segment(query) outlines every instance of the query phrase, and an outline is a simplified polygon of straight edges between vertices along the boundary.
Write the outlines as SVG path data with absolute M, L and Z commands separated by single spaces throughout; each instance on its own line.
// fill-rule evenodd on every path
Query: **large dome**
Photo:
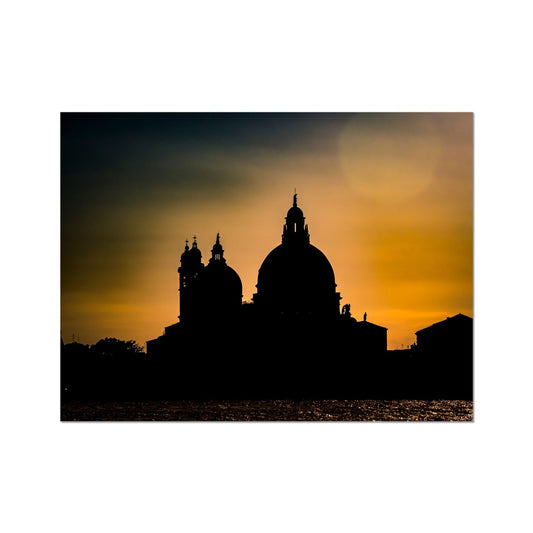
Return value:
M 272 250 L 267 256 L 260 267 L 258 275 L 258 286 L 273 283 L 277 283 L 280 278 L 291 278 L 299 285 L 313 284 L 317 283 L 331 287 L 335 287 L 334 271 L 327 257 L 317 248 L 310 244 L 299 247 L 292 247 L 281 244 Z
M 262 310 L 279 315 L 296 315 L 337 316 L 339 312 L 339 303 L 340 297 L 336 290 L 334 271 L 326 256 L 317 248 L 309 243 L 309 235 L 301 209 L 297 207 L 295 198 L 293 207 L 288 212 L 284 229 L 282 244 L 273 249 L 264 260 L 258 272 L 257 292 L 254 296 L 254 303 Z

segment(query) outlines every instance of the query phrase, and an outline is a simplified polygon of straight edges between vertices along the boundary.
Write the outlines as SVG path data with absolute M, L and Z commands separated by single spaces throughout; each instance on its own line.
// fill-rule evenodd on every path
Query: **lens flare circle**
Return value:
M 340 134 L 338 148 L 340 163 L 345 180 L 357 192 L 366 197 L 383 202 L 397 202 L 421 193 L 429 187 L 434 178 L 442 147 L 442 143 L 435 123 L 430 115 L 418 114 L 396 114 L 380 116 L 373 119 L 364 116 L 352 118 Z

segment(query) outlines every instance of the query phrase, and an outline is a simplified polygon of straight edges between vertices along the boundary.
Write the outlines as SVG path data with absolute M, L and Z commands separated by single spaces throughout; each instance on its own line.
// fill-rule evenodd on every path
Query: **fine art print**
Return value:
M 471 421 L 473 417 L 473 113 L 61 113 L 61 419 L 101 421 Z

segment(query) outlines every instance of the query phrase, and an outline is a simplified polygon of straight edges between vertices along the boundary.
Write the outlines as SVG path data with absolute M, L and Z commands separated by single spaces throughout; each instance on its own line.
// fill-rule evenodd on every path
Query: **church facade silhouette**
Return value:
M 287 397 L 317 395 L 336 396 L 340 383 L 347 379 L 357 362 L 387 353 L 387 329 L 365 320 L 357 321 L 351 314 L 349 305 L 340 306 L 341 295 L 337 290 L 334 271 L 327 257 L 310 242 L 310 234 L 295 193 L 292 205 L 288 210 L 283 227 L 282 242 L 266 256 L 258 271 L 256 290 L 251 303 L 242 302 L 242 282 L 236 271 L 228 265 L 218 233 L 207 265 L 202 262 L 202 255 L 195 237 L 191 247 L 186 243 L 178 268 L 180 313 L 178 322 L 166 327 L 163 335 L 147 342 L 147 354 L 167 368 L 177 389 L 189 396 L 196 393 L 202 397 Z
M 292 207 L 288 210 L 283 227 L 282 242 L 267 255 L 258 271 L 257 291 L 252 298 L 252 303 L 243 303 L 242 282 L 236 271 L 227 264 L 218 233 L 207 265 L 202 264 L 202 255 L 195 236 L 191 248 L 186 240 L 185 249 L 180 258 L 179 275 L 179 297 L 180 307 L 179 322 L 166 328 L 164 335 L 147 343 L 148 355 L 170 347 L 165 336 L 180 326 L 184 329 L 191 328 L 236 325 L 241 324 L 249 326 L 251 321 L 264 322 L 271 326 L 276 322 L 280 324 L 316 325 L 320 323 L 329 326 L 336 323 L 351 327 L 364 341 L 365 351 L 382 352 L 387 350 L 387 329 L 366 321 L 366 312 L 363 322 L 358 322 L 351 316 L 349 303 L 340 310 L 341 294 L 337 292 L 334 271 L 327 257 L 317 248 L 310 243 L 310 236 L 303 212 L 297 204 L 297 195 L 294 194 Z

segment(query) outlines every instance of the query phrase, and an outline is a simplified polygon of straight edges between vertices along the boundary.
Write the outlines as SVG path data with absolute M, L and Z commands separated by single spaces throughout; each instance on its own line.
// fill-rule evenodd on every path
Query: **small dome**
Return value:
M 300 208 L 296 206 L 293 206 L 288 210 L 287 215 L 287 219 L 295 219 L 304 218 L 304 216 L 303 212 Z
M 187 261 L 188 258 L 190 254 L 190 250 L 187 242 L 186 240 L 186 245 L 184 251 L 181 255 L 180 258 L 181 262 L 186 261 Z
M 202 256 L 201 252 L 197 246 L 197 244 L 196 239 L 193 243 L 192 248 L 189 250 L 188 255 L 193 259 L 195 259 L 200 260 Z
M 292 207 L 288 210 L 287 215 L 287 221 L 294 221 L 301 220 L 303 221 L 305 217 L 304 218 L 303 212 L 297 205 L 297 196 L 296 191 L 293 197 L 293 203 Z
M 201 281 L 212 286 L 224 285 L 234 290 L 237 289 L 242 298 L 242 283 L 240 278 L 236 271 L 226 264 L 213 262 L 205 266 L 201 274 Z
M 236 271 L 223 262 L 215 261 L 209 263 L 200 273 L 198 279 L 199 284 L 202 293 L 200 298 L 210 312 L 236 312 L 242 303 L 242 283 L 240 278 Z

